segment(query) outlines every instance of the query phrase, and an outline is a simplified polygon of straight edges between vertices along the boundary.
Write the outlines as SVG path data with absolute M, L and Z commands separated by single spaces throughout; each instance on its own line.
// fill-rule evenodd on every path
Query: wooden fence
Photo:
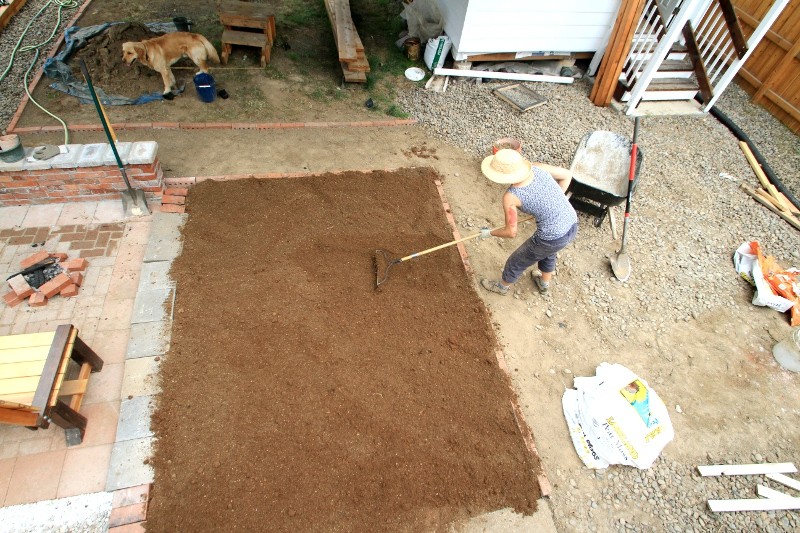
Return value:
M 754 101 L 767 109 L 795 133 L 800 133 L 800 57 L 800 1 L 795 0 L 789 3 L 765 37 L 754 51 L 737 76 L 739 84 L 752 95 Z M 745 36 L 749 36 L 772 3 L 761 0 L 734 0 L 734 6 Z

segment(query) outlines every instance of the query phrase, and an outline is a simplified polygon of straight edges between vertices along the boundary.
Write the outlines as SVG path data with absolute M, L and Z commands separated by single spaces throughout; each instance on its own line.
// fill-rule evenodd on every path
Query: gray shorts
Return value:
M 513 252 L 506 262 L 502 274 L 502 278 L 505 283 L 515 283 L 527 269 L 537 263 L 540 271 L 544 273 L 554 272 L 556 264 L 556 254 L 574 240 L 577 234 L 578 224 L 576 223 L 561 237 L 551 240 L 544 240 L 534 235 L 523 243 L 518 249 Z

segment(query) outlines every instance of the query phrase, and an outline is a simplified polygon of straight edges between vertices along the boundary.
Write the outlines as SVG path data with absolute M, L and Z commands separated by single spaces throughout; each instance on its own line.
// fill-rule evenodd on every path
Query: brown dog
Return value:
M 183 57 L 188 57 L 198 66 L 201 72 L 208 73 L 207 60 L 211 59 L 215 64 L 220 62 L 217 52 L 213 46 L 203 35 L 185 32 L 172 32 L 158 37 L 138 42 L 126 42 L 122 44 L 123 60 L 129 67 L 137 60 L 144 65 L 149 67 L 161 74 L 164 85 L 164 94 L 173 94 L 173 89 L 176 89 L 176 81 L 170 66 Z

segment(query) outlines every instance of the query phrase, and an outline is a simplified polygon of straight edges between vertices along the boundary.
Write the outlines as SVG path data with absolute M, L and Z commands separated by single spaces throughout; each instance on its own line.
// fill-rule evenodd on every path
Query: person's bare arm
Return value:
M 521 204 L 518 198 L 509 192 L 506 192 L 503 197 L 503 205 L 505 220 L 505 227 L 491 231 L 491 235 L 504 238 L 514 238 L 517 232 L 518 216 L 517 209 Z
M 551 174 L 562 190 L 566 193 L 572 179 L 572 172 L 566 168 L 554 166 L 542 163 L 536 163 L 533 165 Z

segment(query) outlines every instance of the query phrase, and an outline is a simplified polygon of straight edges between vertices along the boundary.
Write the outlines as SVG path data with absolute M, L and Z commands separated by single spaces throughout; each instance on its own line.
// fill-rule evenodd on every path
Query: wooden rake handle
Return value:
M 409 255 L 397 260 L 398 263 L 436 251 L 480 236 L 482 232 L 478 232 L 469 236 L 418 252 Z M 526 222 L 535 219 L 531 216 L 519 220 L 518 223 Z M 491 231 L 505 227 L 505 225 L 489 229 Z

